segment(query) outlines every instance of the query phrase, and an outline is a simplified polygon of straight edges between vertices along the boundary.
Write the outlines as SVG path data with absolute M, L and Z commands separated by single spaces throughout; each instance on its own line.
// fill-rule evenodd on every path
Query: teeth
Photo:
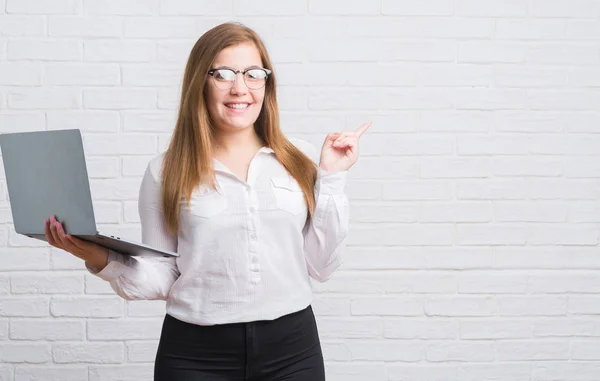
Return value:
M 248 104 L 244 103 L 242 104 L 227 104 L 226 106 L 230 108 L 239 109 L 243 109 L 248 107 Z

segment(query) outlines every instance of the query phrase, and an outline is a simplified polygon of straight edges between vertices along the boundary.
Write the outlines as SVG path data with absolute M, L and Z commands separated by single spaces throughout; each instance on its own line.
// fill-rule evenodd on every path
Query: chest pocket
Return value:
M 295 179 L 290 176 L 277 176 L 271 178 L 271 184 L 277 209 L 282 210 L 295 215 L 302 213 L 306 210 L 306 204 L 304 199 L 304 195 L 299 185 Z
M 210 218 L 219 214 L 225 210 L 228 204 L 225 196 L 222 191 L 218 192 L 206 186 L 201 186 L 193 192 L 190 204 L 190 214 L 204 218 Z

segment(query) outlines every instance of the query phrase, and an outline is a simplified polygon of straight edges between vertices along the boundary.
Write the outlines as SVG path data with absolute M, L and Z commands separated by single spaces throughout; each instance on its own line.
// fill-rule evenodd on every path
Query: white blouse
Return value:
M 272 149 L 264 147 L 257 152 L 250 164 L 247 183 L 241 180 L 216 159 L 214 161 L 218 192 L 202 185 L 193 192 L 189 212 L 182 201 L 181 207 L 180 226 L 177 236 L 171 234 L 166 230 L 161 208 L 161 170 L 164 153 L 150 160 L 141 184 L 138 203 L 142 232 L 142 242 L 151 246 L 178 252 L 178 258 L 131 257 L 110 250 L 108 265 L 101 271 L 88 267 L 90 272 L 109 282 L 117 294 L 128 300 L 154 299 L 167 301 L 166 312 L 179 320 L 201 325 L 208 325 L 273 319 L 303 309 L 312 302 L 312 290 L 309 277 L 321 282 L 326 281 L 341 264 L 344 242 L 348 232 L 349 204 L 344 189 L 348 171 L 330 173 L 318 168 L 318 177 L 315 185 L 316 209 L 312 219 L 306 223 L 308 210 L 299 186 L 277 159 Z M 290 140 L 317 164 L 318 153 L 311 144 L 303 140 Z

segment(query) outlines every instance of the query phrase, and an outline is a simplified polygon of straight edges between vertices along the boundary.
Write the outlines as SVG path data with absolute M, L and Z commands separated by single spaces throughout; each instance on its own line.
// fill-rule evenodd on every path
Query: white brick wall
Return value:
M 287 134 L 320 144 L 327 131 L 356 128 L 367 119 L 375 123 L 362 140 L 361 159 L 351 172 L 348 190 L 352 202 L 351 229 L 344 267 L 326 284 L 315 284 L 315 306 L 327 363 L 329 381 L 517 381 L 600 380 L 600 23 L 600 0 L 253 0 L 132 0 L 0 0 L 0 132 L 74 128 L 83 130 L 97 218 L 101 228 L 139 240 L 137 193 L 147 160 L 165 148 L 174 123 L 180 82 L 188 51 L 203 31 L 226 20 L 239 20 L 256 29 L 265 40 L 277 67 L 283 126 Z M 4 175 L 0 165 L 0 381 L 64 380 L 77 381 L 150 380 L 164 302 L 126 302 L 114 295 L 108 284 L 86 273 L 79 259 L 14 233 Z

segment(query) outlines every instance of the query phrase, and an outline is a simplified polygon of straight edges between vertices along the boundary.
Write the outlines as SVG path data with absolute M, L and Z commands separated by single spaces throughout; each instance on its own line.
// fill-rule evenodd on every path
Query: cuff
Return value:
M 97 276 L 102 279 L 106 281 L 110 281 L 114 280 L 120 276 L 127 270 L 127 266 L 125 264 L 125 256 L 112 250 L 109 250 L 108 263 L 104 268 L 100 271 L 86 263 L 86 267 L 90 273 Z
M 317 181 L 319 192 L 324 194 L 339 195 L 344 194 L 345 186 L 347 181 L 347 177 L 348 171 L 329 172 L 319 167 L 318 168 L 318 177 Z

